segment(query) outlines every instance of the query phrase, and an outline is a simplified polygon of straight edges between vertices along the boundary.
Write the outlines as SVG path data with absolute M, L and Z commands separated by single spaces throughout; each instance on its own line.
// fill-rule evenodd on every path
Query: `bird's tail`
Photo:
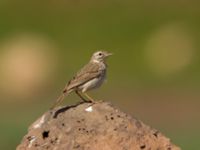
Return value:
M 63 90 L 62 94 L 58 97 L 55 103 L 54 103 L 50 109 L 52 110 L 53 109 L 57 106 L 62 102 L 66 95 L 68 95 L 68 94 L 67 90 Z

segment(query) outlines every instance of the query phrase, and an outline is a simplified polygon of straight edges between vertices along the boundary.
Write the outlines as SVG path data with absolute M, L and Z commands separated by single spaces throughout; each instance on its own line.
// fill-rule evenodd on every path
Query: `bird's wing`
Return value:
M 83 67 L 68 83 L 65 89 L 66 90 L 68 91 L 72 89 L 81 85 L 82 85 L 88 81 L 89 81 L 100 76 L 102 72 L 102 71 L 97 63 L 89 63 Z

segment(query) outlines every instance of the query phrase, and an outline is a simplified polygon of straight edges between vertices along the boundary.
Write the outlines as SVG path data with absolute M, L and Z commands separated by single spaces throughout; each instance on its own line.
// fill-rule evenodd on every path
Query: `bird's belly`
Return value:
M 81 92 L 86 92 L 86 91 L 100 87 L 103 82 L 105 78 L 105 76 L 101 76 L 103 77 L 95 78 L 87 82 L 80 87 L 79 88 L 83 91 Z

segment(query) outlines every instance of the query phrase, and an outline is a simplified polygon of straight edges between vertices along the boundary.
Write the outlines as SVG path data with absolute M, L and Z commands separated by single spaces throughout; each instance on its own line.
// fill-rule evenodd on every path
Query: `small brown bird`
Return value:
M 89 101 L 94 102 L 94 99 L 89 96 L 86 92 L 93 89 L 100 87 L 104 80 L 105 80 L 106 74 L 106 70 L 107 66 L 105 61 L 108 56 L 112 55 L 112 53 L 109 53 L 105 51 L 96 51 L 92 56 L 88 64 L 85 65 L 72 79 L 68 82 L 61 95 L 56 101 L 56 102 L 51 109 L 55 108 L 57 106 L 63 101 L 64 97 L 73 91 L 84 101 L 88 101 L 80 94 L 82 93 Z

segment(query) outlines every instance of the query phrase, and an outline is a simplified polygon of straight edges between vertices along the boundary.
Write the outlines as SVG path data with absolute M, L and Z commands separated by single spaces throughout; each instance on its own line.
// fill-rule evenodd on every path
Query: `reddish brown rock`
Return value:
M 73 106 L 68 106 L 60 108 L 57 108 L 51 112 L 47 112 L 32 125 L 29 129 L 28 133 L 24 137 L 21 143 L 17 148 L 17 150 L 84 150 L 180 150 L 180 148 L 172 144 L 169 139 L 165 137 L 162 133 L 146 125 L 142 122 L 124 113 L 110 104 L 105 102 L 94 104 L 84 103 Z

